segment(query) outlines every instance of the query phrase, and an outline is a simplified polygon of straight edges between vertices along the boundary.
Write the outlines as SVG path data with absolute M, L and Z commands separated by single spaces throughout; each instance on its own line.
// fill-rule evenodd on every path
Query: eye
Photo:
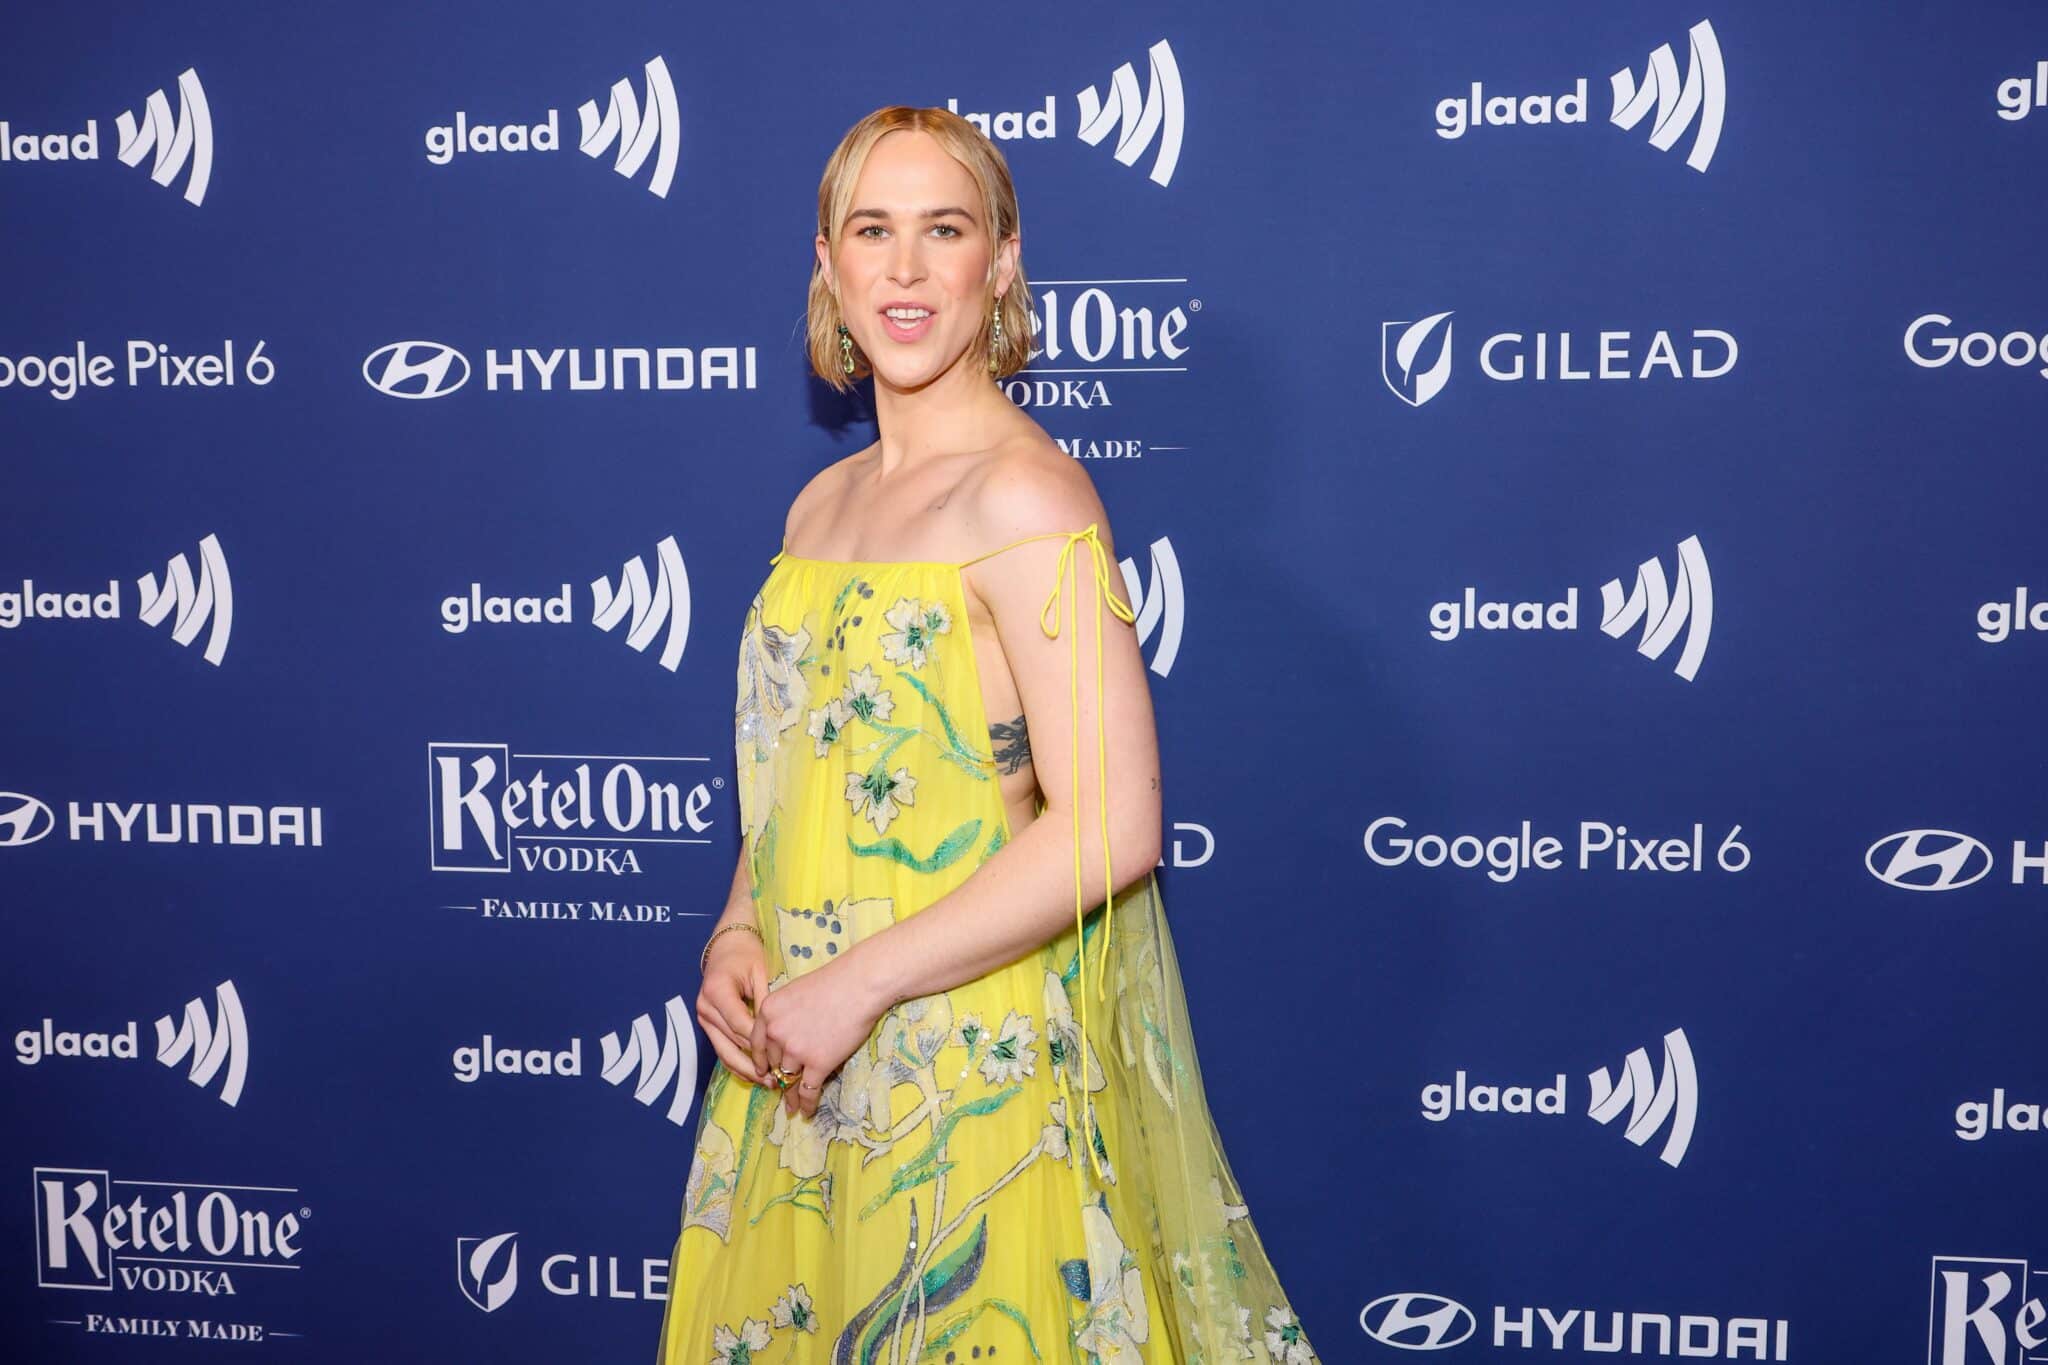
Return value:
M 878 225 L 872 223 L 857 230 L 856 236 L 865 237 L 871 232 L 879 232 L 884 230 Z
M 933 231 L 949 233 L 956 238 L 961 235 L 958 228 L 950 224 L 941 223 L 934 226 Z

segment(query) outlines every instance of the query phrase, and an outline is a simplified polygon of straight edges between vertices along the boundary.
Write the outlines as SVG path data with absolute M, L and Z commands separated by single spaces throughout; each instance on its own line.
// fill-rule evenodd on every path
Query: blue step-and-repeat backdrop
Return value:
M 819 171 L 843 130 L 882 103 L 945 105 L 984 125 L 1015 168 L 1038 315 L 1034 362 L 1004 387 L 1097 481 L 1135 597 L 1165 753 L 1168 903 L 1219 1127 L 1286 1289 L 1326 1362 L 1700 1359 L 2001 1365 L 2048 1359 L 2048 1067 L 2038 1009 L 2048 957 L 2048 549 L 2041 534 L 2048 383 L 2048 7 L 1606 0 L 1438 5 L 555 6 L 23 6 L 0 43 L 0 902 L 5 1118 L 0 1133 L 0 1354 L 11 1360 L 636 1361 L 652 1356 L 667 1270 L 709 1047 L 695 1032 L 696 955 L 735 863 L 730 714 L 738 624 L 808 473 L 873 439 L 871 410 L 808 377 L 801 330 Z

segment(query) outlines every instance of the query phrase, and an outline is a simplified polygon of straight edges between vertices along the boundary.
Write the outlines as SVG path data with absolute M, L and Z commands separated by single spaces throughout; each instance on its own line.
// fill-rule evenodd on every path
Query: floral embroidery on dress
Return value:
M 885 833 L 901 807 L 914 805 L 914 792 L 917 781 L 906 767 L 899 767 L 891 774 L 879 764 L 865 773 L 847 773 L 845 799 L 850 803 L 856 816 L 865 816 L 874 826 L 878 834 Z
M 1018 1081 L 1034 1072 L 1036 1051 L 1031 1045 L 1037 1036 L 1029 1015 L 1013 1009 L 1009 1011 L 981 1063 L 982 1074 L 989 1084 L 995 1085 Z
M 749 1365 L 757 1352 L 765 1351 L 771 1343 L 772 1337 L 768 1324 L 758 1319 L 746 1319 L 737 1334 L 730 1326 L 721 1324 L 714 1330 L 714 1353 L 710 1365 Z
M 865 665 L 849 674 L 842 699 L 854 716 L 865 722 L 887 722 L 893 713 L 895 704 L 891 693 L 881 687 L 881 680 L 872 668 Z
M 1310 1365 L 1313 1357 L 1302 1328 L 1292 1311 L 1276 1305 L 1268 1309 L 1265 1318 L 1266 1325 L 1265 1342 L 1268 1351 L 1276 1365 Z
M 811 1297 L 805 1285 L 795 1283 L 773 1304 L 772 1315 L 774 1327 L 814 1332 L 818 1330 L 818 1319 L 813 1311 Z
M 854 712 L 843 698 L 832 698 L 824 707 L 812 710 L 809 714 L 807 732 L 815 742 L 815 757 L 824 758 L 854 717 Z
M 894 629 L 880 636 L 879 642 L 884 660 L 893 663 L 907 663 L 915 670 L 923 667 L 938 635 L 949 633 L 953 624 L 946 604 L 903 597 L 884 614 L 884 621 Z

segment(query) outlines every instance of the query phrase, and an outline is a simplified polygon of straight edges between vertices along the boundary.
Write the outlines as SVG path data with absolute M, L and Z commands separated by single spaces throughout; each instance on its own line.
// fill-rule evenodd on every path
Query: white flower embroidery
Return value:
M 1068 1131 L 1065 1114 L 1065 1098 L 1055 1098 L 1049 1104 L 1049 1114 L 1052 1121 L 1042 1129 L 1041 1145 L 1046 1154 L 1056 1160 L 1072 1164 Z
M 803 1283 L 790 1286 L 783 1296 L 776 1301 L 772 1308 L 773 1324 L 779 1328 L 794 1327 L 798 1330 L 816 1332 L 819 1326 L 818 1320 L 813 1310 L 811 1297 Z
M 893 774 L 886 773 L 878 766 L 865 773 L 847 773 L 845 795 L 857 817 L 864 814 L 874 825 L 878 834 L 885 833 L 888 826 L 899 813 L 899 807 L 913 805 L 916 780 L 905 767 L 898 767 Z
M 1311 1365 L 1313 1356 L 1302 1328 L 1291 1311 L 1277 1306 L 1269 1308 L 1265 1316 L 1266 1327 L 1265 1342 L 1269 1354 L 1278 1365 Z
M 837 741 L 854 716 L 852 708 L 840 697 L 828 701 L 824 707 L 812 710 L 809 714 L 807 732 L 814 740 L 816 757 L 823 758 L 828 754 L 832 745 Z
M 716 1327 L 714 1334 L 714 1354 L 710 1365 L 749 1365 L 754 1353 L 766 1350 L 772 1339 L 768 1324 L 756 1319 L 746 1319 L 738 1333 L 728 1326 L 722 1324 Z
M 847 685 L 841 697 L 854 715 L 864 721 L 887 721 L 893 713 L 894 702 L 890 692 L 881 688 L 879 676 L 870 667 L 864 666 L 848 676 Z
M 1028 1015 L 1012 1009 L 1007 1015 L 981 1062 L 982 1075 L 991 1085 L 1016 1081 L 1027 1075 L 1034 1074 L 1036 1051 L 1031 1045 L 1038 1036 Z
M 1140 1271 L 1104 1207 L 1091 1204 L 1082 1210 L 1088 1245 L 1087 1261 L 1089 1298 L 1084 1325 L 1075 1338 L 1075 1344 L 1106 1363 L 1144 1360 L 1139 1346 L 1149 1338 L 1149 1314 Z
M 884 621 L 895 629 L 878 637 L 884 660 L 893 663 L 907 663 L 914 669 L 922 669 L 934 645 L 936 636 L 950 632 L 952 622 L 947 608 L 941 602 L 924 602 L 905 596 L 884 614 Z
M 829 1142 L 859 1143 L 871 1112 L 873 1058 L 866 1047 L 858 1048 L 822 1087 L 813 1116 L 791 1115 L 783 1105 L 777 1105 L 767 1140 L 778 1149 L 778 1164 L 802 1180 L 821 1175 Z
M 1056 1071 L 1064 1070 L 1074 1079 L 1081 1080 L 1084 1072 L 1078 1059 L 1081 1038 L 1067 991 L 1058 973 L 1048 968 L 1044 978 L 1045 1036 L 1049 1057 Z M 1087 1046 L 1087 1064 L 1083 1084 L 1088 1091 L 1102 1090 L 1107 1083 L 1098 1054 L 1091 1040 Z

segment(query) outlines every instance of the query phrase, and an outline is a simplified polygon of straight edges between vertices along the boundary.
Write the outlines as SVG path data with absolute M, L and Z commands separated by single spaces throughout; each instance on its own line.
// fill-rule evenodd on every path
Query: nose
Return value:
M 922 239 L 917 234 L 897 236 L 895 249 L 891 252 L 889 264 L 889 280 L 900 287 L 909 287 L 924 279 Z

